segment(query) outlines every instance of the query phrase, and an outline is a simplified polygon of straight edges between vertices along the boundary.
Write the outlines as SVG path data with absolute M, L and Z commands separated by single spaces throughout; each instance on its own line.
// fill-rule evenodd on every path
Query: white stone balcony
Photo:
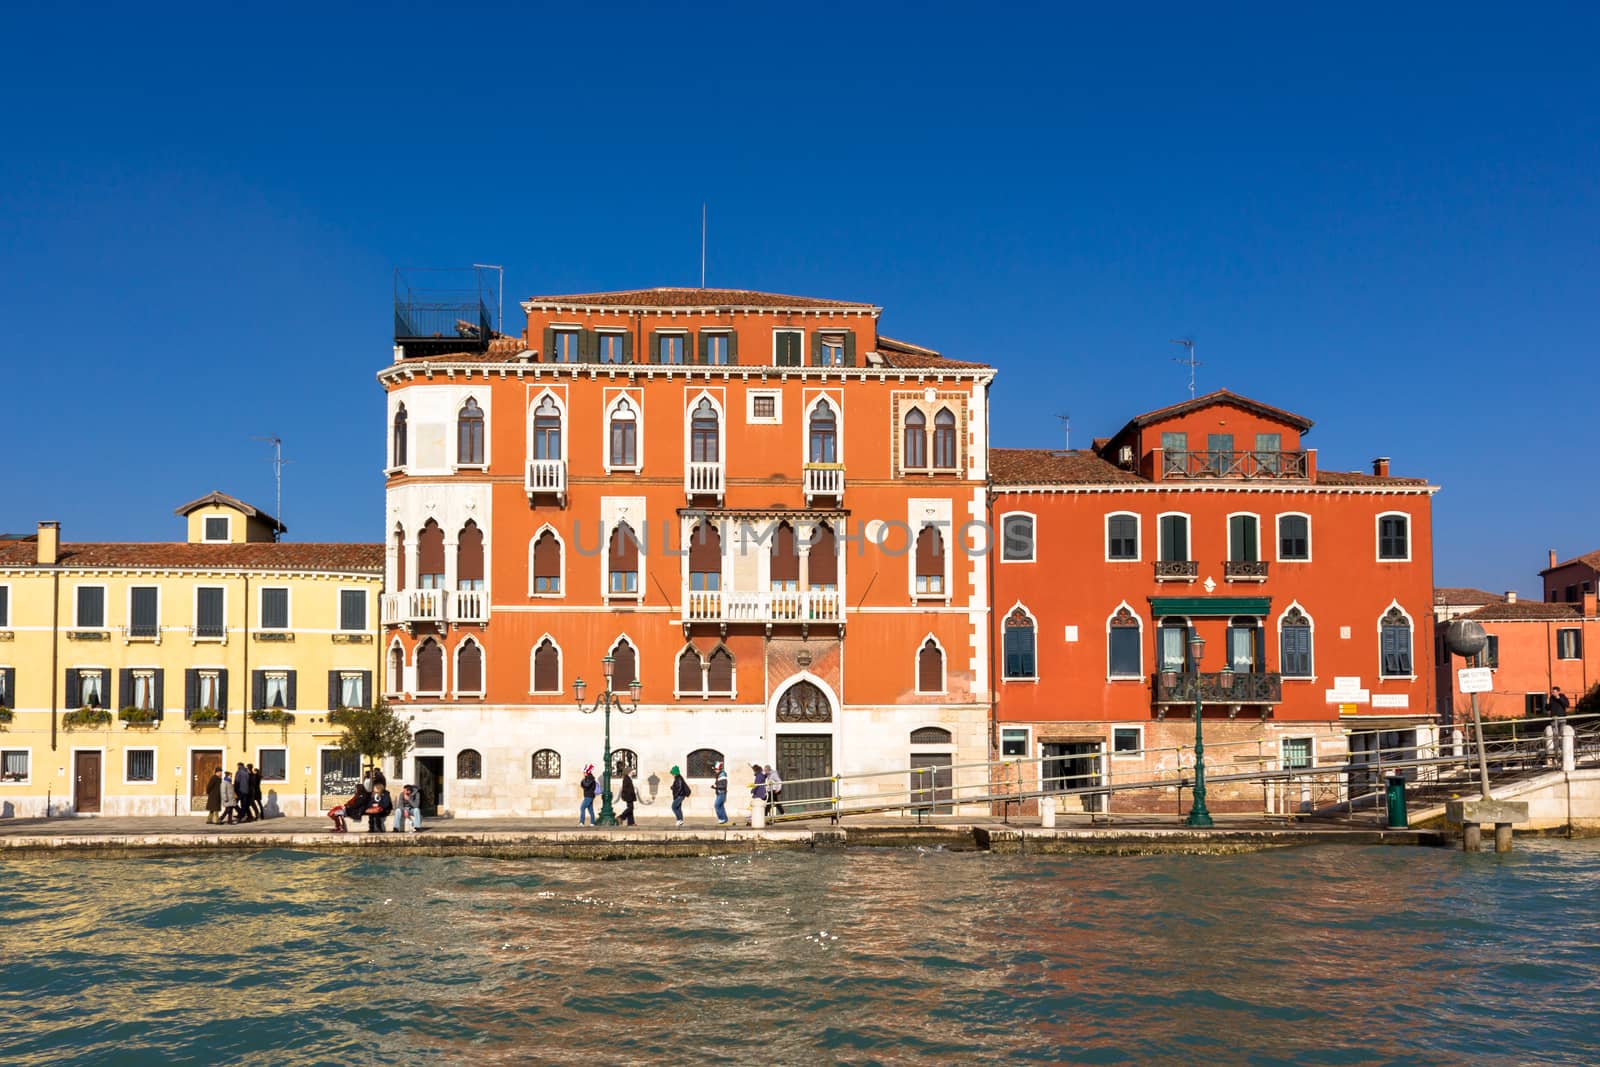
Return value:
M 722 591 L 688 591 L 685 595 L 683 621 L 725 624 L 795 624 L 805 626 L 815 623 L 836 624 L 844 620 L 838 591 L 830 590 L 803 590 L 734 592 Z
M 685 493 L 689 498 L 709 496 L 721 499 L 724 491 L 724 476 L 723 465 L 719 462 L 691 462 L 685 465 Z
M 479 590 L 450 591 L 442 589 L 414 589 L 382 594 L 381 603 L 381 616 L 383 625 L 414 627 L 418 625 L 473 624 L 481 625 L 488 622 L 489 600 L 486 592 Z
M 842 505 L 845 483 L 845 468 L 839 464 L 817 463 L 807 463 L 804 467 L 804 486 L 807 505 L 811 505 L 819 498 L 829 498 Z
M 484 624 L 488 622 L 489 604 L 486 592 L 481 590 L 462 590 L 452 593 L 449 599 L 449 622 L 460 624 Z
M 567 489 L 567 473 L 565 460 L 557 459 L 537 459 L 529 462 L 527 469 L 525 488 L 530 500 L 541 495 L 557 497 L 564 506 Z

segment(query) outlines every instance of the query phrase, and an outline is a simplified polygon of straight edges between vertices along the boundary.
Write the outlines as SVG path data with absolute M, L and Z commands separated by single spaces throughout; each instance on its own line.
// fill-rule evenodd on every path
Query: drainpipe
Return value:
M 987 563 L 987 576 L 988 592 L 985 623 L 988 631 L 986 643 L 988 647 L 988 676 L 990 692 L 990 735 L 991 755 L 999 756 L 998 711 L 998 689 L 996 671 L 996 644 L 993 624 L 996 571 L 995 567 L 994 524 L 993 504 L 996 498 L 992 488 L 992 464 L 990 398 L 991 383 L 984 384 L 986 477 L 985 482 L 986 520 L 989 525 L 990 542 Z
M 243 577 L 244 589 L 243 664 L 243 675 L 240 691 L 243 698 L 242 704 L 243 710 L 241 717 L 241 752 L 247 751 L 249 714 L 252 709 L 249 706 L 253 697 L 253 688 L 249 665 L 250 632 L 249 617 L 249 576 L 247 572 Z
M 52 753 L 58 749 L 58 710 L 57 706 L 59 697 L 59 621 L 60 609 L 59 586 L 59 568 L 52 572 L 52 598 L 51 685 L 50 721 L 51 733 L 50 745 Z

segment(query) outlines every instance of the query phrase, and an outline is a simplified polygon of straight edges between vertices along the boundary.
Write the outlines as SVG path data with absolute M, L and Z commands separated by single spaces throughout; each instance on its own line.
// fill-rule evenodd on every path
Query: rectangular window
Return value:
M 691 591 L 700 592 L 706 592 L 721 591 L 721 572 L 690 572 L 690 585 Z
M 1111 560 L 1137 560 L 1139 556 L 1138 533 L 1139 519 L 1133 515 L 1111 515 L 1107 523 L 1107 558 Z
M 218 638 L 225 636 L 224 605 L 224 589 L 215 587 L 202 587 L 197 590 L 196 604 L 197 610 L 195 633 L 197 637 Z
M 1577 602 L 1578 598 L 1577 591 L 1577 586 L 1570 584 L 1565 587 L 1565 599 L 1567 603 Z
M 76 606 L 75 627 L 83 629 L 105 628 L 105 588 L 98 586 L 78 586 L 76 592 Z
M 831 367 L 844 366 L 845 340 L 843 333 L 822 332 L 817 335 L 817 350 L 813 355 L 813 363 L 818 366 Z
M 920 596 L 924 595 L 933 596 L 942 595 L 944 590 L 942 574 L 919 574 L 916 578 L 916 593 Z
M 1281 433 L 1258 433 L 1255 437 L 1255 461 L 1258 468 L 1264 472 L 1274 474 L 1279 473 L 1281 466 Z
M 10 626 L 9 607 L 9 587 L 5 586 L 0 586 L 0 628 L 6 628 Z
M 1574 660 L 1582 658 L 1582 635 L 1580 630 L 1576 628 L 1562 628 L 1557 631 L 1557 658 L 1563 660 Z
M 1313 767 L 1313 739 L 1306 737 L 1300 738 L 1283 738 L 1281 744 L 1283 770 L 1301 770 Z
M 263 673 L 264 689 L 264 708 L 269 709 L 276 708 L 280 709 L 289 707 L 288 685 L 289 681 L 289 675 L 287 671 L 267 671 Z
M 78 674 L 79 682 L 79 706 L 95 707 L 102 708 L 106 707 L 106 694 L 104 690 L 102 672 L 98 670 L 80 670 Z
M 30 752 L 26 750 L 0 750 L 0 781 L 9 782 L 27 782 L 30 776 Z
M 261 604 L 260 627 L 266 630 L 286 630 L 289 626 L 289 590 L 285 588 L 262 588 L 261 593 Z
M 1237 515 L 1229 518 L 1229 562 L 1259 562 L 1258 527 L 1258 519 L 1252 515 Z
M 1411 659 L 1411 631 L 1409 626 L 1384 625 L 1381 632 L 1381 652 L 1382 666 L 1381 675 L 1385 677 L 1408 677 L 1412 674 Z
M 134 670 L 132 674 L 132 706 L 141 710 L 150 711 L 158 710 L 155 693 L 156 685 L 156 676 L 154 670 Z
M 1498 660 L 1498 635 L 1486 635 L 1486 641 L 1483 649 L 1471 658 L 1471 667 L 1488 667 L 1492 669 L 1497 669 L 1499 665 Z
M 638 575 L 636 571 L 622 571 L 612 570 L 610 574 L 610 592 L 614 595 L 637 594 L 637 587 Z
M 1188 531 L 1188 517 L 1181 515 L 1165 515 L 1159 519 L 1161 561 L 1166 562 L 1186 562 L 1189 558 Z
M 155 782 L 155 751 L 150 749 L 131 749 L 126 751 L 126 780 L 131 783 L 140 782 Z
M 551 362 L 566 363 L 576 363 L 579 359 L 579 331 L 575 329 L 554 329 L 552 333 L 552 349 L 549 355 Z
M 758 419 L 776 419 L 776 397 L 769 395 L 757 395 L 752 398 L 752 412 L 754 417 Z
M 1112 733 L 1112 754 L 1121 756 L 1136 755 L 1140 754 L 1142 750 L 1142 730 L 1138 727 L 1114 727 Z
M 0 707 L 13 708 L 15 703 L 12 691 L 13 686 L 14 668 L 0 668 Z
M 558 595 L 560 591 L 560 578 L 557 574 L 550 576 L 535 576 L 535 594 L 543 594 Z
M 1001 756 L 1006 757 L 1026 757 L 1028 753 L 1028 741 L 1029 735 L 1027 729 L 1011 728 L 1003 728 L 1001 736 Z
M 1254 626 L 1230 625 L 1227 632 L 1228 641 L 1229 665 L 1234 673 L 1254 673 L 1256 669 L 1257 630 Z
M 283 748 L 263 748 L 258 750 L 257 766 L 262 782 L 283 782 L 287 780 L 287 750 Z
M 729 361 L 729 335 L 722 333 L 708 333 L 702 333 L 702 344 L 704 352 L 705 362 L 710 365 L 727 365 Z
M 774 365 L 797 367 L 803 365 L 804 333 L 797 330 L 780 330 L 774 332 Z
M 1167 454 L 1182 453 L 1188 451 L 1187 436 L 1185 432 L 1163 432 L 1161 436 L 1162 448 Z
M 1532 718 L 1540 718 L 1545 716 L 1547 712 L 1547 693 L 1525 693 L 1525 717 Z
M 365 590 L 340 590 L 340 610 L 339 629 L 343 631 L 359 632 L 367 630 L 367 615 L 368 599 Z
M 1114 626 L 1109 629 L 1109 675 L 1114 678 L 1140 677 L 1142 673 L 1141 638 L 1141 628 L 1133 626 Z
M 339 703 L 341 707 L 352 708 L 366 707 L 370 704 L 369 695 L 366 691 L 365 672 L 357 671 L 341 671 L 339 675 Z
M 198 672 L 198 707 L 222 711 L 220 683 L 220 672 L 213 670 L 203 670 Z
M 206 543 L 227 542 L 230 538 L 230 523 L 227 516 L 207 516 L 204 520 L 204 531 L 203 538 Z
M 1312 677 L 1312 631 L 1310 626 L 1295 625 L 1291 626 L 1286 625 L 1280 628 L 1280 670 L 1285 677 Z
M 1161 671 L 1184 671 L 1187 665 L 1188 631 L 1184 625 L 1163 624 L 1159 629 L 1160 667 Z
M 130 609 L 129 636 L 136 637 L 153 638 L 159 636 L 158 599 L 158 587 L 135 587 L 130 590 Z
M 658 340 L 658 362 L 662 364 L 679 365 L 683 364 L 685 360 L 685 347 L 686 337 L 681 334 L 661 334 Z
M 1309 519 L 1302 515 L 1283 515 L 1278 517 L 1279 561 L 1306 561 L 1310 559 L 1309 538 Z
M 607 332 L 598 334 L 599 362 L 609 364 L 622 364 L 628 362 L 627 353 L 627 334 Z
M 1212 473 L 1218 475 L 1226 474 L 1232 469 L 1234 462 L 1234 446 L 1232 434 L 1207 434 L 1208 467 Z
M 1380 560 L 1405 560 L 1409 556 L 1408 533 L 1408 518 L 1402 515 L 1386 515 L 1379 518 L 1379 550 L 1378 555 Z

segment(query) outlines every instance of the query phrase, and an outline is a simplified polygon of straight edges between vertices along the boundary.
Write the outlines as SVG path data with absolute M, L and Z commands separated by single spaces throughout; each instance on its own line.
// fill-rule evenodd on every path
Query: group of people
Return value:
M 780 800 L 783 786 L 781 778 L 771 765 L 752 764 L 754 783 L 751 789 L 752 804 L 763 803 L 765 814 L 771 815 L 774 810 L 781 816 L 785 812 Z M 594 807 L 595 799 L 600 790 L 593 764 L 587 764 L 580 782 L 582 795 L 579 826 L 597 825 Z M 625 806 L 618 819 L 623 825 L 636 826 L 635 809 L 638 793 L 632 774 L 626 766 L 618 765 L 615 774 L 621 778 L 619 796 Z M 713 806 L 719 827 L 731 824 L 726 809 L 729 780 L 727 770 L 721 761 L 713 766 Z M 693 792 L 677 764 L 671 768 L 671 809 L 678 829 L 684 826 L 683 804 Z
M 215 770 L 206 788 L 208 824 L 232 824 L 253 822 L 263 818 L 261 779 L 254 765 L 240 762 L 233 773 L 224 772 L 220 767 Z
M 386 821 L 391 814 L 397 813 L 397 822 L 392 832 L 418 832 L 421 828 L 420 816 L 421 794 L 417 787 L 407 783 L 400 789 L 398 806 L 387 789 L 386 778 L 380 768 L 372 767 L 368 771 L 349 800 L 330 809 L 327 814 L 334 824 L 332 832 L 339 833 L 348 832 L 348 821 L 366 819 L 368 832 L 389 832 Z

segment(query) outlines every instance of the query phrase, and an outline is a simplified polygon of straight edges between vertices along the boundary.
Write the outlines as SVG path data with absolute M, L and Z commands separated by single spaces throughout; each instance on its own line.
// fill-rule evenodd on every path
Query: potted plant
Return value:
M 294 721 L 294 715 L 286 710 L 279 708 L 271 709 L 256 709 L 250 713 L 251 722 L 262 725 L 275 725 L 286 726 Z
M 118 718 L 126 725 L 131 727 L 138 726 L 148 726 L 156 724 L 158 717 L 158 713 L 150 709 L 129 706 L 121 709 L 118 714 Z
M 62 716 L 62 725 L 67 729 L 99 727 L 109 724 L 111 720 L 110 712 L 101 708 L 90 706 L 84 706 L 66 713 Z
M 9 725 L 13 720 L 14 714 L 12 709 L 4 706 L 0 706 L 0 726 Z
M 220 726 L 222 717 L 221 712 L 214 708 L 208 707 L 193 709 L 189 714 L 189 721 L 192 727 Z

